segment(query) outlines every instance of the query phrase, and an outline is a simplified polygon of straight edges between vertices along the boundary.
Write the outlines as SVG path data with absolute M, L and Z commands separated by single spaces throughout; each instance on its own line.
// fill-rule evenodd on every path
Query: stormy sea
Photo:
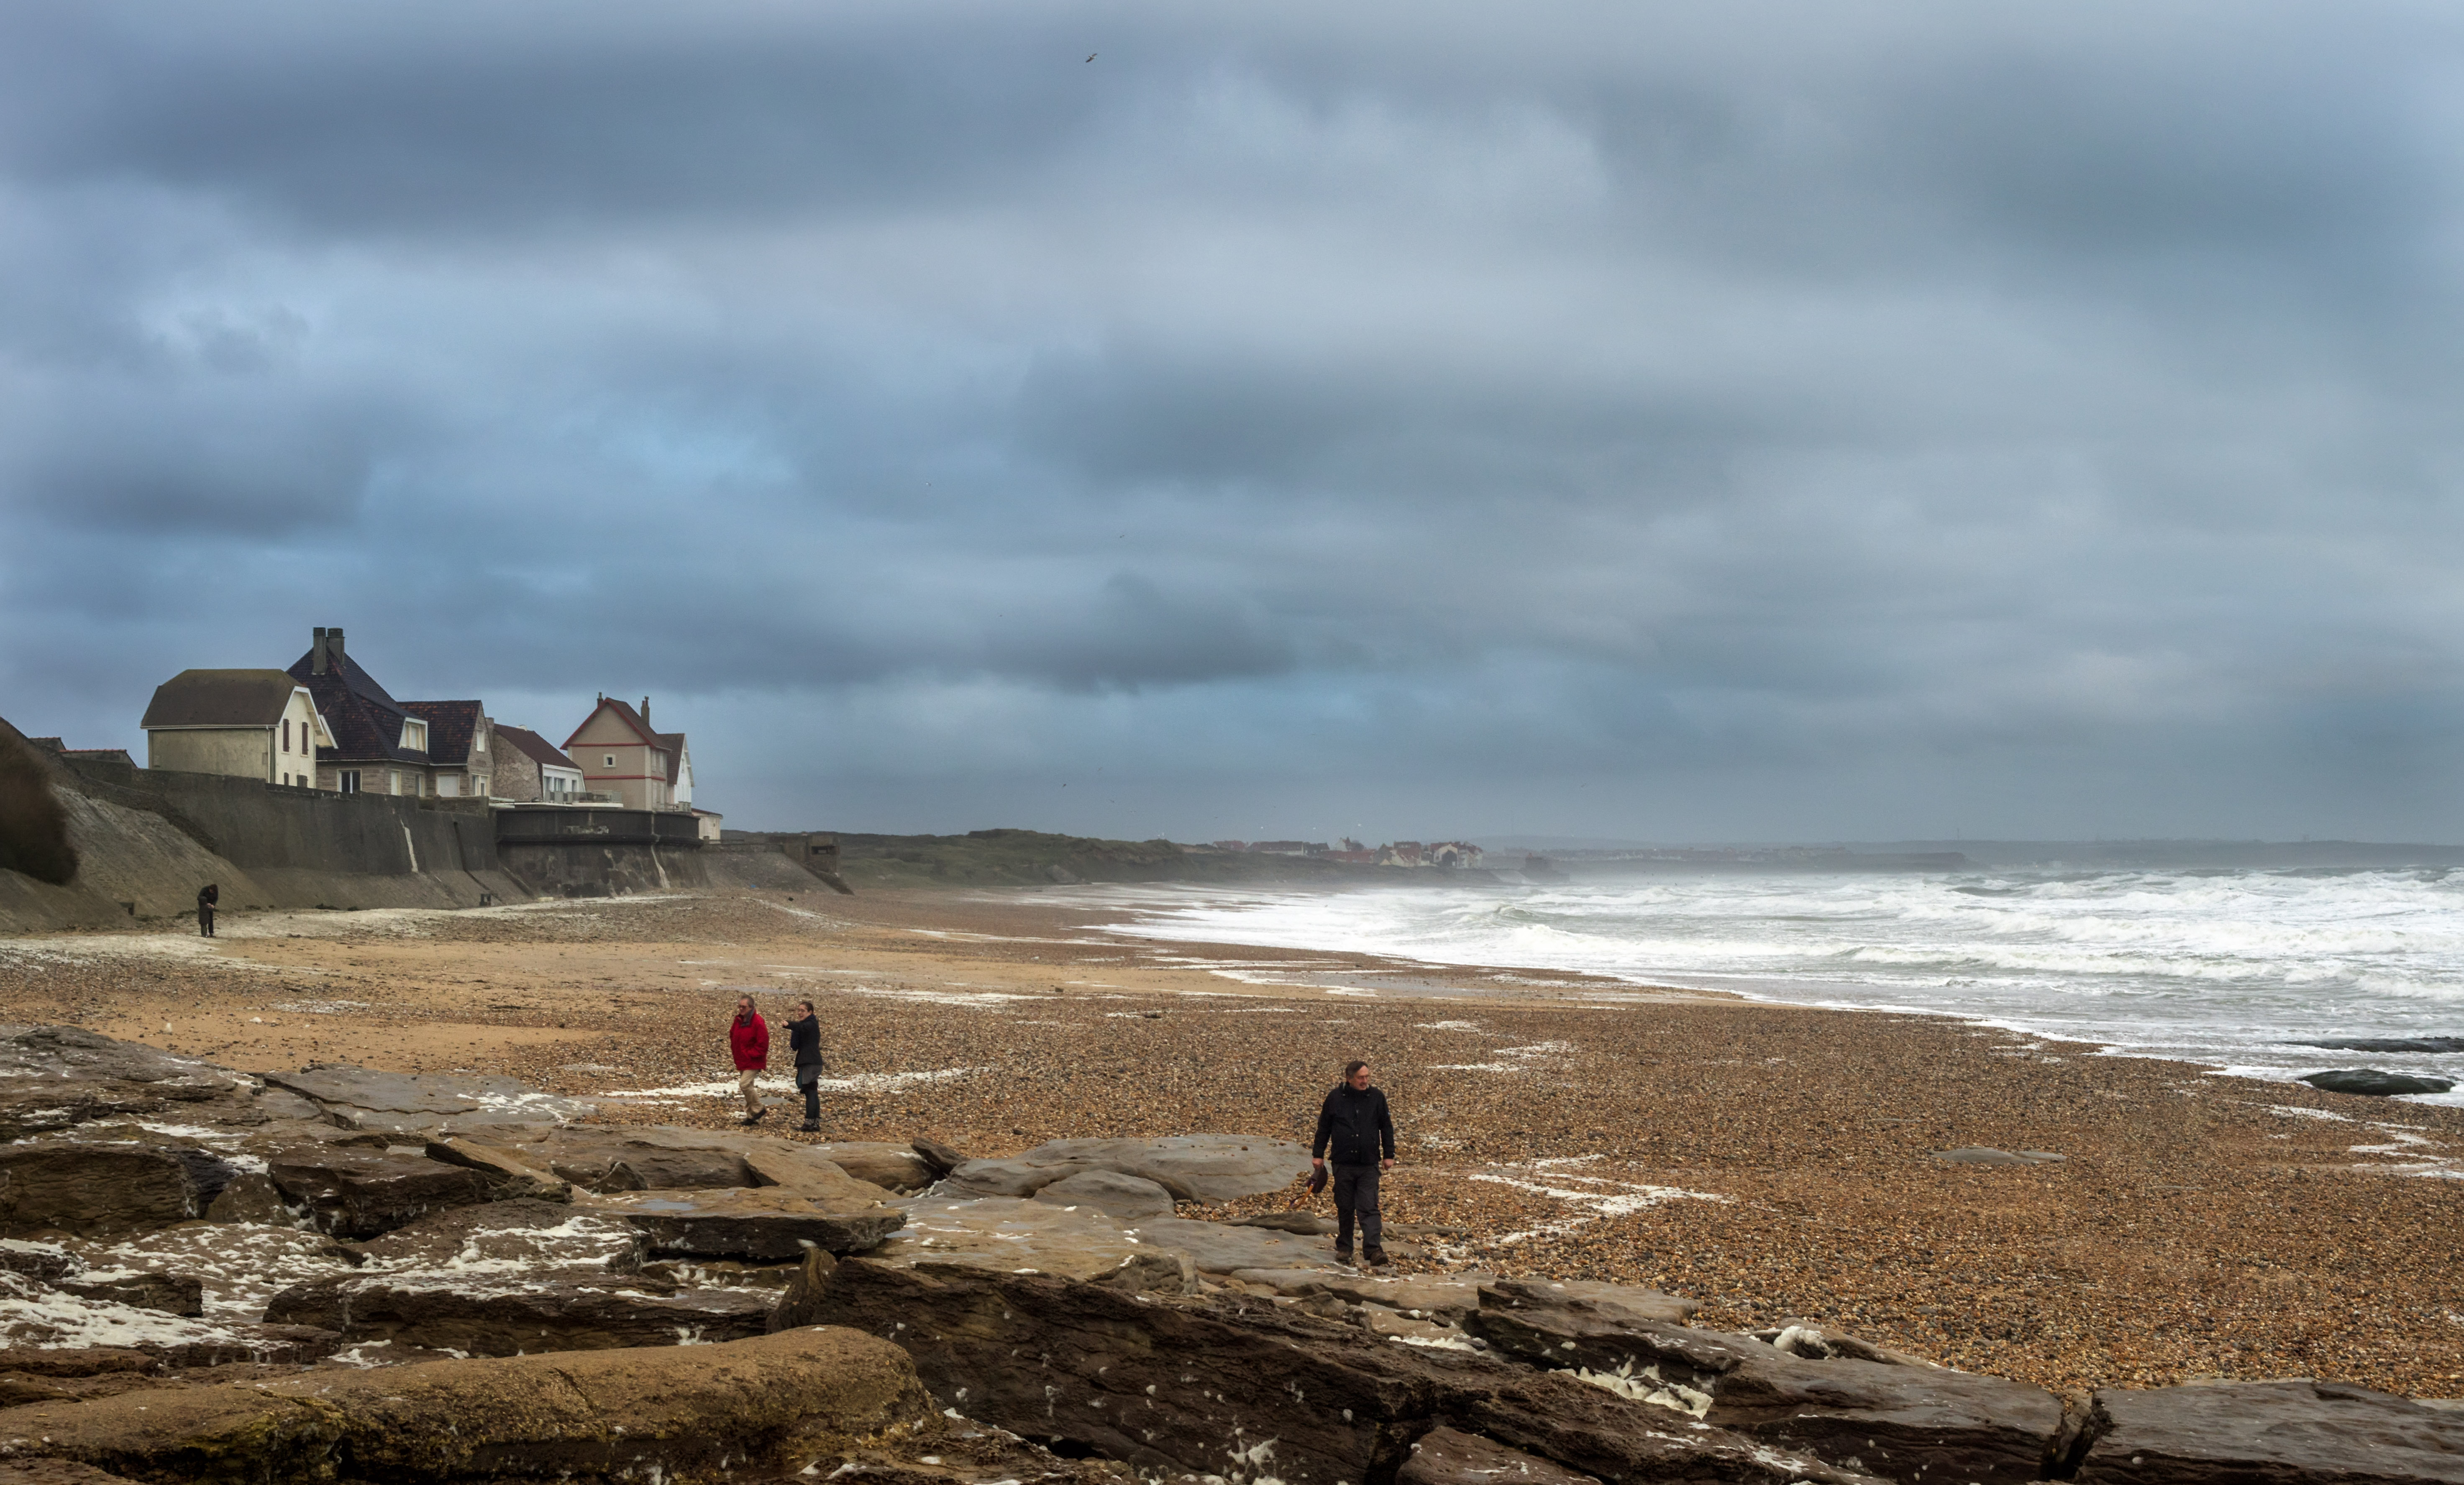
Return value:
M 2457 1090 L 2419 1101 L 2464 1105 L 2464 868 L 2121 869 L 1999 868 L 1919 873 L 1607 873 L 1568 881 L 1310 891 L 1131 894 L 1115 928 L 1150 938 L 1373 953 L 1437 963 L 1570 971 L 1807 1005 L 1949 1015 L 2133 1055 L 2165 1056 L 2268 1080 L 2361 1065 L 2457 1079 Z M 2449 1049 L 2351 1050 L 2320 1045 L 2359 1040 L 2447 1041 Z

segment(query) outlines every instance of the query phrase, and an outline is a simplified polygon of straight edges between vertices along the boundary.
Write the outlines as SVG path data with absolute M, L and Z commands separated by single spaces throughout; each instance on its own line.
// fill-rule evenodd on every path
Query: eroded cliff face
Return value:
M 68 812 L 55 791 L 53 770 L 48 760 L 7 722 L 0 720 L 0 870 L 11 870 L 51 885 L 66 885 L 77 877 L 79 857 L 71 840 Z

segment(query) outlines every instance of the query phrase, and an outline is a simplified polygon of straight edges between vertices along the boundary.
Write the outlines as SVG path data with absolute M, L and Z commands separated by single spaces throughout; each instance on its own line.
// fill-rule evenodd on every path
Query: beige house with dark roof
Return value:
M 679 807 L 676 788 L 683 762 L 683 734 L 659 734 L 650 730 L 646 715 L 623 701 L 602 695 L 593 712 L 566 740 L 562 750 L 583 773 L 587 789 L 630 809 L 671 809 Z
M 188 669 L 158 688 L 141 724 L 147 733 L 147 768 L 254 778 L 274 784 L 315 787 L 319 751 L 332 749 L 335 742 L 307 688 L 277 669 Z

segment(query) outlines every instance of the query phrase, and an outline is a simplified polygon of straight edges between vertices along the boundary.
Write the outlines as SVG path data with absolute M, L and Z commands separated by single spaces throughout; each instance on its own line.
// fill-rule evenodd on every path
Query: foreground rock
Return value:
M 2274 1485 L 2384 1485 L 2418 1481 L 2464 1482 L 2464 1416 L 2365 1388 L 2305 1381 L 2097 1392 L 2088 1432 L 2092 1438 L 2076 1478 L 2093 1485 L 2206 1485 L 2246 1481 Z
M 327 1141 L 300 1140 L 266 1147 L 267 1175 L 288 1205 L 306 1210 L 320 1230 L 343 1239 L 370 1239 L 442 1210 L 489 1202 L 506 1194 L 505 1183 L 488 1171 L 429 1159 L 418 1147 L 372 1147 Z
M 1111 1217 L 1127 1221 L 1172 1216 L 1176 1206 L 1170 1192 L 1153 1181 L 1101 1169 L 1089 1168 L 1040 1189 L 1033 1199 L 1047 1204 L 1086 1208 Z
M 822 1287 L 818 1307 L 834 1321 L 894 1339 L 912 1354 L 927 1386 L 967 1416 L 1155 1472 L 1250 1479 L 1269 1475 L 1293 1485 L 1353 1485 L 1397 1470 L 1415 1439 L 1442 1423 L 1616 1485 L 1653 1480 L 1838 1482 L 1865 1478 L 1572 1379 L 1457 1350 L 1409 1346 L 1267 1305 L 1219 1306 L 1176 1302 L 1051 1278 L 952 1267 L 901 1269 L 863 1258 L 837 1263 Z
M 631 1347 L 708 1344 L 763 1335 L 777 1296 L 752 1287 L 672 1290 L 613 1274 L 565 1275 L 551 1272 L 500 1274 L 435 1272 L 334 1278 L 293 1287 L 273 1298 L 266 1314 L 268 1321 L 338 1331 L 347 1343 L 385 1342 L 483 1357 Z
M 2365 1068 L 2325 1071 L 2304 1076 L 2299 1081 L 2322 1091 L 2374 1097 L 2387 1097 L 2446 1093 L 2454 1087 L 2453 1080 L 2433 1076 L 2406 1074 Z
M 511 1200 L 438 1212 L 355 1248 L 352 1255 L 369 1272 L 392 1273 L 422 1269 L 451 1269 L 464 1272 L 518 1273 L 560 1271 L 632 1272 L 639 1269 L 648 1255 L 648 1242 L 630 1221 L 607 1213 L 541 1200 Z
M 499 1144 L 503 1151 L 533 1168 L 546 1171 L 594 1194 L 652 1190 L 729 1190 L 781 1186 L 837 1205 L 863 1205 L 891 1198 L 891 1188 L 852 1175 L 830 1156 L 837 1149 L 869 1168 L 915 1186 L 921 1167 L 912 1151 L 892 1146 L 805 1146 L 787 1140 L 737 1132 L 669 1126 L 603 1127 L 572 1126 L 532 1131 Z
M 342 1128 L 404 1134 L 472 1133 L 551 1125 L 594 1116 L 596 1104 L 555 1096 L 508 1077 L 430 1074 L 404 1075 L 341 1064 L 316 1064 L 301 1072 L 267 1074 L 264 1081 L 310 1101 L 324 1120 Z
M 1856 1471 L 1904 1480 L 1950 1479 L 2002 1485 L 2039 1479 L 2065 1454 L 2075 1427 L 2055 1396 L 2023 1383 L 1936 1367 L 1848 1359 L 1813 1360 L 1752 1339 L 1639 1319 L 1563 1289 L 1502 1281 L 1484 1292 L 1482 1308 L 1464 1319 L 1464 1328 L 1501 1352 L 1537 1365 L 1567 1368 L 1585 1382 Z
M 43 1232 L 104 1238 L 153 1230 L 201 1216 L 210 1199 L 239 1171 L 209 1152 L 154 1140 L 81 1132 L 0 1144 L 0 1234 L 17 1238 Z
M 841 1329 L 803 1329 L 710 1347 L 605 1351 L 401 1365 L 363 1373 L 325 1371 L 270 1384 L 158 1391 L 83 1402 L 39 1404 L 0 1411 L 0 1456 L 63 1458 L 143 1480 L 253 1481 L 272 1485 L 330 1481 L 338 1472 L 366 1481 L 439 1481 L 577 1475 L 689 1476 L 731 1467 L 790 1474 L 837 1451 L 930 1428 L 935 1414 L 908 1358 L 894 1345 Z
M 1136 1292 L 1182 1294 L 1196 1288 L 1195 1271 L 1186 1254 L 1142 1242 L 1127 1226 L 1097 1212 L 1029 1200 L 988 1198 L 956 1201 L 921 1197 L 903 1204 L 907 1226 L 867 1256 L 891 1266 L 910 1267 L 921 1264 L 970 1266 L 1006 1272 L 1023 1270 Z
M 1441 1426 L 1413 1443 L 1397 1475 L 1397 1485 L 1581 1485 L 1592 1478 L 1534 1455 L 1453 1429 Z
M 1296 1144 L 1237 1135 L 1203 1134 L 1152 1139 L 1056 1140 L 1006 1160 L 971 1160 L 957 1167 L 935 1190 L 947 1197 L 1031 1197 L 1048 1185 L 1087 1170 L 1104 1170 L 1155 1182 L 1177 1200 L 1217 1203 L 1280 1190 L 1309 1169 L 1308 1149 Z
M 184 1124 L 245 1126 L 271 1117 L 259 1104 L 253 1081 L 231 1069 L 68 1026 L 0 1027 L 0 1140 L 17 1140 L 108 1118 L 167 1115 Z M 288 1115 L 288 1101 L 275 1100 L 280 1107 L 271 1118 Z
M 620 1216 L 643 1234 L 655 1254 L 772 1263 L 800 1259 L 807 1246 L 841 1255 L 875 1248 L 906 1223 L 908 1213 L 891 1206 L 834 1211 L 789 1189 L 775 1187 L 713 1190 L 635 1192 L 594 1198 L 592 1210 Z

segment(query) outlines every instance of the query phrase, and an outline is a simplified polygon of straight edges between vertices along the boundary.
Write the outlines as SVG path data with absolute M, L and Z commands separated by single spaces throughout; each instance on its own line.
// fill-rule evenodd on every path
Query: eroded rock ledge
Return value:
M 1949 1370 L 1809 1324 L 1741 1336 L 1691 1326 L 1692 1301 L 1624 1285 L 1508 1280 L 1483 1272 L 1383 1278 L 1334 1267 L 1325 1235 L 1298 1223 L 1206 1221 L 1205 1204 L 1281 1189 L 1306 1163 L 1298 1146 L 1229 1134 L 1057 1143 L 994 1162 L 931 1143 L 812 1145 L 739 1132 L 595 1125 L 595 1110 L 497 1079 L 410 1078 L 329 1066 L 263 1080 L 69 1028 L 0 1030 L 0 1485 L 109 1485 L 110 1480 L 293 1482 L 846 1480 L 928 1485 L 1636 1485 L 1647 1481 L 2085 1481 L 2464 1482 L 2464 1414 L 2339 1384 L 2295 1381 L 2055 1397 L 2027 1384 Z

